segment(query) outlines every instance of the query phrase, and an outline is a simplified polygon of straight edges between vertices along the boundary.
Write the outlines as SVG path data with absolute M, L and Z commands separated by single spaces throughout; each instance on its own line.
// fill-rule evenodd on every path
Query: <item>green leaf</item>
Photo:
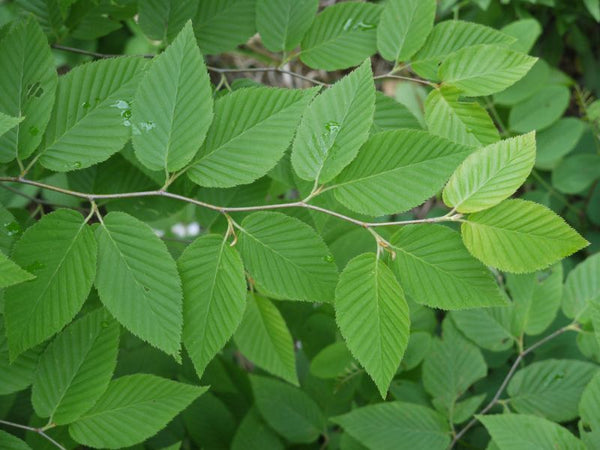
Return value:
M 527 19 L 518 20 L 510 23 L 502 28 L 501 31 L 507 35 L 515 37 L 518 40 L 510 46 L 511 49 L 525 53 L 529 52 L 542 32 L 542 27 L 536 19 L 532 18 L 525 18 Z
M 174 39 L 184 26 L 194 15 L 198 7 L 198 2 L 194 1 L 164 0 L 147 0 L 139 3 L 138 9 L 139 17 L 138 22 L 141 29 L 150 39 L 170 42 Z
M 318 7 L 318 0 L 257 0 L 256 11 L 256 25 L 264 45 L 269 50 L 273 52 L 286 51 L 291 51 L 299 45 L 302 38 L 314 20 Z
M 543 86 L 532 96 L 522 102 L 515 105 L 511 110 L 508 119 L 508 126 L 512 131 L 524 133 L 534 130 L 541 130 L 548 127 L 560 119 L 568 107 L 570 100 L 570 91 L 566 86 L 558 85 Z
M 299 385 L 296 369 L 294 349 L 294 343 L 285 321 L 278 309 L 269 299 L 253 293 L 248 293 L 246 310 L 242 321 L 234 336 L 235 342 L 241 353 L 253 363 L 259 367 L 297 386 Z
M 12 285 L 21 283 L 35 278 L 35 276 L 24 270 L 7 257 L 0 251 L 0 288 L 5 288 Z
M 51 422 L 60 425 L 72 422 L 93 406 L 106 389 L 112 376 L 117 360 L 120 329 L 118 324 L 104 309 L 99 309 L 70 324 L 47 348 L 40 359 L 32 390 L 32 403 L 37 415 L 43 418 L 50 418 Z
M 507 276 L 507 285 L 514 303 L 514 325 L 517 336 L 525 333 L 532 335 L 540 334 L 549 327 L 556 317 L 563 295 L 563 273 L 562 266 L 560 263 L 542 272 L 527 274 L 511 274 Z
M 195 448 L 220 449 L 224 449 L 229 448 L 235 428 L 236 423 L 236 419 L 227 406 L 220 398 L 214 395 L 209 391 L 196 400 L 183 412 L 182 416 L 191 440 L 198 446 Z M 249 387 L 247 391 L 250 396 Z
M 294 169 L 301 179 L 312 181 L 316 180 L 322 184 L 331 180 L 355 158 L 362 144 L 367 140 L 372 123 L 375 106 L 375 89 L 372 76 L 370 61 L 366 60 L 360 67 L 325 91 L 311 103 L 303 117 L 294 141 L 291 160 Z
M 518 412 L 526 414 L 535 414 L 556 422 L 565 422 L 575 419 L 578 415 L 578 407 L 580 398 L 586 386 L 598 371 L 598 366 L 592 363 L 570 359 L 566 360 L 550 359 L 536 362 L 516 372 L 507 387 L 507 392 L 510 397 L 510 406 Z
M 450 442 L 449 427 L 444 417 L 429 408 L 411 403 L 407 403 L 395 401 L 361 407 L 343 415 L 331 418 L 331 421 L 343 427 L 347 433 L 369 448 L 381 450 L 410 450 L 415 449 L 442 450 L 446 448 Z
M 462 243 L 458 233 L 443 225 L 432 224 L 424 226 L 417 225 L 402 227 L 389 239 L 396 256 L 390 263 L 392 269 L 411 298 L 419 303 L 442 309 L 461 309 L 478 307 L 503 306 L 507 304 L 502 296 L 493 276 L 489 270 L 476 259 L 471 256 Z
M 0 396 L 6 395 L 26 389 L 32 383 L 35 376 L 39 358 L 43 350 L 43 346 L 37 346 L 21 354 L 11 362 L 9 358 L 9 350 L 5 331 L 4 318 L 0 315 Z
M 552 185 L 560 192 L 568 194 L 582 193 L 590 187 L 594 182 L 600 178 L 600 155 L 584 153 L 570 156 L 562 160 L 554 169 L 552 173 Z
M 440 190 L 446 180 L 462 160 L 470 153 L 472 149 L 422 131 L 414 130 L 393 130 L 375 134 L 364 144 L 355 160 L 340 174 L 333 186 L 337 200 L 352 210 L 360 213 L 377 216 L 405 211 L 419 205 Z
M 585 5 L 589 12 L 592 16 L 597 22 L 600 22 L 600 0 L 583 0 Z
M 175 262 L 169 254 L 165 245 L 154 233 L 148 225 L 124 213 L 112 212 L 104 217 L 103 222 L 96 230 L 96 238 L 98 242 L 98 266 L 95 284 L 101 301 L 115 318 L 132 333 L 179 360 L 182 324 L 182 292 L 180 280 Z
M 238 90 L 219 99 L 215 104 L 215 118 L 209 130 L 205 141 L 188 173 L 191 180 L 201 186 L 226 188 L 253 182 L 270 171 L 283 156 L 291 141 L 307 104 L 316 93 L 316 89 L 296 90 L 261 87 Z
M 340 341 L 323 348 L 313 359 L 310 364 L 310 373 L 318 378 L 327 379 L 334 379 L 347 373 L 356 368 L 352 355 L 344 342 Z
M 436 0 L 388 0 L 384 6 L 377 31 L 377 45 L 379 52 L 384 59 L 394 62 L 409 60 L 422 46 L 433 27 L 436 9 Z
M 402 128 L 408 128 L 421 129 L 422 127 L 419 121 L 411 111 L 404 104 L 400 103 L 392 98 L 387 96 L 378 90 L 375 94 L 375 111 L 373 119 L 372 133 L 377 133 L 383 131 Z
M 462 213 L 470 213 L 484 210 L 496 205 L 510 196 L 525 182 L 534 165 L 536 148 L 535 133 L 510 138 L 477 150 L 467 157 L 453 174 L 443 191 L 444 203 Z
M 517 199 L 504 201 L 490 209 L 470 215 L 462 224 L 461 228 L 463 240 L 468 250 L 485 264 L 507 272 L 522 273 L 543 269 L 587 246 L 587 242 L 560 217 L 549 209 L 533 202 Z
M 68 324 L 79 310 L 90 292 L 96 269 L 96 244 L 93 234 L 80 213 L 70 210 L 59 210 L 45 216 L 34 225 L 27 229 L 15 246 L 12 255 L 14 261 L 37 278 L 29 282 L 8 288 L 5 292 L 5 319 L 11 360 L 24 351 L 46 340 Z
M 138 374 L 123 377 L 113 380 L 94 406 L 69 427 L 70 434 L 78 443 L 97 448 L 109 448 L 113 449 L 130 446 L 141 442 L 152 436 L 167 425 L 173 418 L 204 392 L 207 388 L 189 385 L 146 374 Z
M 475 416 L 485 426 L 499 450 L 529 450 L 533 448 L 546 449 L 586 450 L 586 446 L 565 428 L 557 424 L 543 418 L 522 414 L 497 414 L 486 416 Z
M 426 40 L 422 48 L 412 58 L 411 68 L 421 77 L 432 80 L 438 80 L 438 66 L 450 55 L 461 49 L 480 44 L 491 44 L 503 46 L 508 46 L 515 42 L 514 38 L 489 27 L 474 23 L 455 20 L 448 20 L 436 24 Z
M 13 117 L 0 112 L 0 137 L 10 130 L 23 121 L 24 117 Z
M 476 381 L 486 376 L 487 370 L 485 361 L 478 347 L 472 344 L 462 337 L 450 320 L 446 319 L 443 324 L 442 339 L 434 338 L 429 352 L 425 357 L 422 368 L 422 379 L 425 390 L 430 394 L 447 410 L 451 409 L 456 400 Z
M 535 95 L 541 89 L 548 84 L 551 74 L 551 67 L 542 59 L 538 59 L 527 74 L 513 85 L 503 91 L 493 95 L 494 103 L 500 105 L 513 106 Z
M 478 147 L 495 143 L 500 139 L 498 131 L 487 111 L 477 102 L 459 102 L 460 91 L 450 86 L 443 86 L 430 92 L 425 103 L 425 118 L 430 132 L 434 134 L 464 145 Z
M 478 45 L 459 50 L 447 58 L 440 67 L 439 74 L 442 81 L 458 88 L 467 96 L 478 96 L 489 95 L 506 89 L 524 76 L 538 59 L 495 45 Z
M 243 318 L 246 294 L 246 283 L 242 261 L 238 253 L 221 235 L 202 235 L 185 249 L 178 261 L 178 265 L 183 287 L 183 342 L 200 377 L 211 360 L 224 346 L 231 337 Z
M 272 293 L 286 299 L 312 301 L 332 301 L 334 292 L 338 277 L 337 267 L 321 237 L 309 226 L 299 220 L 280 213 L 268 212 L 257 212 L 246 217 L 242 223 L 240 237 L 240 250 L 247 270 L 255 281 Z
M 410 325 L 409 312 L 402 289 L 391 271 L 375 254 L 367 253 L 356 257 L 350 261 L 342 273 L 336 291 L 335 309 L 337 324 L 352 354 L 366 370 L 377 386 L 382 398 L 385 398 L 391 381 L 397 370 L 408 343 Z
M 561 159 L 573 150 L 581 138 L 585 129 L 585 125 L 583 121 L 579 119 L 571 117 L 567 117 L 559 120 L 550 127 L 536 134 L 537 145 L 536 168 L 544 170 L 552 170 L 558 165 Z
M 132 141 L 137 158 L 149 169 L 173 172 L 182 168 L 192 160 L 203 142 L 211 122 L 213 102 L 209 76 L 194 37 L 191 22 L 188 22 L 176 39 L 166 50 L 153 61 L 138 87 L 131 110 L 131 119 L 133 131 Z
M 88 63 L 75 68 L 60 78 L 53 113 L 45 137 L 40 163 L 48 169 L 61 172 L 85 168 L 103 161 L 123 148 L 131 133 L 131 115 L 130 102 L 139 83 L 145 62 L 142 58 L 122 57 Z
M 600 373 L 597 372 L 585 388 L 581 396 L 581 399 L 579 403 L 579 414 L 583 423 L 591 427 L 595 431 L 600 429 Z
M 231 450 L 283 450 L 284 446 L 276 434 L 264 422 L 255 408 L 251 408 L 241 421 L 235 433 L 231 446 Z
M 377 26 L 382 10 L 382 6 L 369 3 L 348 2 L 336 4 L 326 7 L 316 18 L 302 40 L 300 58 L 302 62 L 312 68 L 330 71 L 352 67 L 360 64 L 377 50 Z
M 23 159 L 31 155 L 40 143 L 51 113 L 57 84 L 57 77 L 54 60 L 46 38 L 38 24 L 31 18 L 13 26 L 0 42 L 0 67 L 5 68 L 0 79 L 0 113 L 20 119 L 20 123 L 16 124 L 0 133 L 0 162 L 4 163 L 12 161 L 16 157 Z
M 513 335 L 512 328 L 513 307 L 502 306 L 504 307 L 485 308 L 481 308 L 452 312 L 451 316 L 454 323 L 459 330 L 470 340 L 480 348 L 496 352 L 507 350 L 515 344 L 516 339 Z
M 304 392 L 297 388 L 278 380 L 252 375 L 250 379 L 254 394 L 255 404 L 265 421 L 276 431 L 292 443 L 313 443 L 325 429 L 325 419 L 317 404 Z
M 197 12 L 193 21 L 195 34 L 202 53 L 212 55 L 227 52 L 244 43 L 256 32 L 255 17 L 256 0 L 203 0 L 198 3 Z
M 25 442 L 17 437 L 2 430 L 0 430 L 0 447 L 6 450 L 31 450 L 31 447 Z
M 600 303 L 600 253 L 588 258 L 573 269 L 569 273 L 564 286 L 564 293 L 562 305 L 562 311 L 568 318 L 578 320 L 582 318 L 592 303 Z

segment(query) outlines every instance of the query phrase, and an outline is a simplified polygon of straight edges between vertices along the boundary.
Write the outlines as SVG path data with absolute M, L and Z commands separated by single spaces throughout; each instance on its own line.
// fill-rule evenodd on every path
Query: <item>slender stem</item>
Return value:
M 435 83 L 425 80 L 418 78 L 396 75 L 391 72 L 386 74 L 380 75 L 374 77 L 375 80 L 384 79 L 395 79 L 409 81 L 419 83 L 433 87 L 438 87 Z
M 44 428 L 44 429 L 27 426 L 2 420 L 0 420 L 0 424 L 30 431 L 34 432 L 40 435 L 46 439 L 59 449 L 61 450 L 65 450 L 67 449 L 55 440 L 45 433 L 45 430 L 52 427 Z
M 500 397 L 524 358 L 529 354 L 546 343 L 561 335 L 567 331 L 578 331 L 579 329 L 578 325 L 575 322 L 556 330 L 539 341 L 519 353 L 500 386 L 492 399 L 477 415 L 484 415 L 493 407 L 499 403 Z M 467 431 L 475 425 L 479 421 L 475 418 L 472 418 L 465 427 L 460 430 L 454 437 L 448 449 L 452 449 L 461 438 L 465 435 Z
M 272 72 L 289 75 L 317 85 L 325 86 L 329 86 L 329 84 L 304 75 L 277 67 L 251 68 L 236 68 L 232 69 L 224 68 L 219 68 L 211 66 L 207 66 L 208 70 L 219 74 L 232 73 Z M 56 44 L 51 45 L 54 49 L 93 57 L 96 58 L 113 58 L 122 56 L 123 55 L 111 54 L 107 54 Z M 136 56 L 151 59 L 157 55 L 152 54 L 142 54 Z
M 219 68 L 211 66 L 207 66 L 207 69 L 210 71 L 221 74 L 232 73 L 255 73 L 272 72 L 282 74 L 286 74 L 294 77 L 300 79 L 304 80 L 317 85 L 326 86 L 330 86 L 330 84 L 315 79 L 298 73 L 277 67 L 270 67 L 248 68 Z
M 110 194 L 90 194 L 66 189 L 19 177 L 0 177 L 0 182 L 10 182 L 26 184 L 80 198 L 93 202 L 97 200 L 103 200 L 146 197 L 165 197 L 175 199 L 222 213 L 260 211 L 293 208 L 304 208 L 321 212 L 365 228 L 430 223 L 461 221 L 462 215 L 456 214 L 430 218 L 401 221 L 379 222 L 365 222 L 331 210 L 302 201 L 287 203 L 239 207 L 226 207 L 208 203 L 192 198 L 169 192 L 163 189 L 158 190 Z
M 555 190 L 554 187 L 544 180 L 544 179 L 535 169 L 531 171 L 531 175 L 552 195 L 554 196 L 562 202 L 566 208 L 570 210 L 578 216 L 576 217 L 581 217 L 584 213 L 573 206 L 572 206 L 568 199 L 562 194 Z
M 487 108 L 491 114 L 495 121 L 499 129 L 501 135 L 505 137 L 508 135 L 506 128 L 499 114 L 496 109 L 492 99 L 491 100 L 489 96 L 485 98 Z

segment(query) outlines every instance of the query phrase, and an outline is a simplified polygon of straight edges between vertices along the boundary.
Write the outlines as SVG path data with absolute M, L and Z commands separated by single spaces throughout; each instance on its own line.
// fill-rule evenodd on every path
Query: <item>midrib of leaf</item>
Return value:
M 226 242 L 226 237 L 222 241 L 219 253 L 218 254 L 216 268 L 214 275 L 211 281 L 209 295 L 209 299 L 207 311 L 207 315 L 206 315 L 201 333 L 202 340 L 203 342 L 207 333 L 207 328 L 208 317 L 214 304 L 214 298 L 213 294 L 215 289 L 217 276 L 222 259 L 224 246 Z
M 276 115 L 286 111 L 292 107 L 297 103 L 303 99 L 303 97 L 299 97 L 297 100 L 268 116 L 262 119 L 243 131 L 239 134 L 224 142 L 223 142 L 211 151 L 200 157 L 199 158 L 192 167 L 200 163 L 204 160 L 216 153 L 220 152 L 223 148 L 233 142 L 242 138 L 249 132 L 260 125 L 267 121 L 271 119 Z
M 22 54 L 20 72 L 20 82 L 18 88 L 18 105 L 19 117 L 22 117 L 23 110 L 22 103 L 22 96 L 24 80 L 25 66 L 25 53 L 22 48 L 20 49 Z M 15 151 L 15 157 L 18 161 L 19 157 L 18 154 L 19 144 L 20 128 L 21 128 L 20 124 L 17 124 L 16 140 Z
M 280 353 L 277 348 L 277 346 L 273 345 L 274 340 L 274 336 L 275 335 L 270 332 L 270 328 L 266 326 L 265 314 L 264 316 L 263 311 L 263 309 L 257 304 L 259 303 L 255 300 L 257 308 L 262 319 L 260 324 L 262 329 L 265 331 L 266 335 L 268 335 L 270 339 L 271 346 L 275 351 L 274 353 L 276 354 L 280 363 L 285 367 L 285 364 L 282 358 Z
M 74 238 L 69 245 L 60 261 L 58 265 L 50 277 L 48 281 L 44 287 L 40 292 L 35 301 L 32 310 L 36 311 L 42 298 L 48 289 L 59 270 L 61 269 L 63 264 L 67 257 L 70 253 L 75 243 L 78 239 L 82 230 L 83 230 L 86 225 L 85 220 L 81 225 Z M 34 315 L 33 313 L 29 315 L 24 327 L 23 325 L 20 335 L 21 336 L 23 335 L 23 331 L 28 327 Z
M 343 32 L 340 34 L 336 35 L 329 39 L 322 41 L 316 45 L 307 49 L 301 51 L 298 55 L 299 57 L 303 53 L 309 53 L 323 46 L 333 43 L 338 40 L 342 40 L 343 38 L 357 34 L 362 33 L 362 31 L 356 31 L 352 30 L 348 32 Z
M 510 173 L 514 171 L 509 165 L 519 158 L 511 158 L 506 162 L 507 166 L 502 167 L 496 172 L 492 174 L 488 177 L 479 185 L 474 188 L 469 190 L 467 194 L 464 196 L 463 200 L 456 204 L 454 208 L 458 208 L 467 201 L 474 195 L 485 188 L 495 178 L 499 178 L 502 174 L 502 173 L 507 171 Z M 490 164 L 490 158 L 487 158 L 487 163 Z M 516 156 L 521 156 L 520 154 Z
M 397 62 L 402 49 L 405 44 L 407 35 L 407 33 L 404 33 L 403 35 L 401 44 L 398 49 L 395 56 L 395 60 L 393 61 Z M 416 13 L 417 8 L 410 10 L 410 18 L 408 23 L 407 30 L 410 30 L 412 25 L 415 21 Z
M 378 256 L 376 256 L 374 276 L 375 285 L 376 305 L 376 317 L 377 323 L 378 337 L 377 341 L 379 349 L 380 369 L 383 372 L 384 362 L 383 351 L 382 338 L 382 331 L 380 311 L 380 296 L 378 279 L 379 265 L 379 260 Z
M 233 8 L 233 14 L 235 14 L 235 8 L 239 2 L 231 2 L 230 4 L 226 5 L 226 7 L 222 9 L 216 11 L 214 15 L 209 17 L 207 16 L 205 21 L 194 23 L 196 26 L 202 27 L 207 25 L 216 20 L 222 16 L 227 16 L 229 11 Z M 197 11 L 195 16 L 198 16 Z
M 75 370 L 72 375 L 69 379 L 63 392 L 61 393 L 58 401 L 53 409 L 49 419 L 50 422 L 53 422 L 53 417 L 65 396 L 70 387 L 73 380 L 77 375 L 87 356 L 90 352 L 100 335 L 97 333 L 93 340 L 90 344 L 85 351 L 85 353 L 77 365 Z
M 338 141 L 339 133 L 338 133 L 335 138 L 332 144 L 328 148 L 322 161 L 321 160 L 320 166 L 315 179 L 315 183 L 318 183 L 321 173 L 327 162 L 331 156 L 330 151 L 335 145 Z M 344 111 L 343 117 L 341 121 L 340 130 L 347 121 L 350 111 L 357 100 L 356 90 L 355 88 L 353 97 L 351 101 L 347 106 Z M 359 79 L 358 85 L 362 84 Z M 357 154 L 353 159 L 355 159 L 358 154 L 358 151 Z M 352 163 L 350 161 L 348 164 Z
M 174 100 L 171 110 L 170 122 L 170 126 L 168 131 L 168 135 L 167 146 L 164 159 L 164 163 L 165 171 L 168 172 L 168 160 L 171 149 L 172 144 L 171 140 L 173 129 L 175 110 L 179 99 L 178 97 L 182 71 L 181 68 L 181 64 L 178 65 L 177 72 L 177 82 L 175 88 Z M 188 47 L 186 42 L 184 47 Z M 185 54 L 185 49 L 181 52 Z M 174 47 L 173 50 L 177 50 Z
M 462 82 L 462 81 L 471 80 L 492 74 L 494 74 L 498 73 L 498 70 L 495 70 L 491 71 L 485 71 L 469 76 L 458 77 L 446 80 L 445 81 L 449 83 Z M 518 64 L 518 66 L 522 65 L 523 64 Z M 511 67 L 512 70 L 515 67 Z
M 134 274 L 134 272 L 129 265 L 125 256 L 121 251 L 119 247 L 113 238 L 110 232 L 104 223 L 100 224 L 105 230 L 110 240 L 113 244 L 120 258 L 121 259 L 131 275 L 131 277 L 139 288 L 142 293 L 144 299 L 149 306 L 149 310 L 155 318 L 157 324 L 161 324 L 160 323 L 160 318 L 157 314 L 151 301 L 147 297 L 146 293 L 145 286 L 140 283 Z M 161 329 L 164 338 L 169 340 L 169 336 L 165 334 L 165 330 Z M 159 325 L 157 325 L 157 328 L 160 328 Z
M 76 121 L 65 129 L 60 135 L 56 135 L 51 143 L 46 143 L 45 148 L 40 151 L 40 155 L 46 152 L 47 149 L 53 146 L 63 138 L 67 134 L 82 123 L 86 119 L 94 112 L 100 108 L 104 108 L 108 102 L 114 100 L 114 98 L 118 93 L 127 88 L 132 84 L 137 81 L 137 74 L 133 74 L 132 79 L 125 83 L 121 85 L 116 89 L 112 92 L 108 93 L 105 99 L 98 103 L 93 106 L 90 105 L 89 109 L 80 119 Z M 89 74 L 87 78 L 91 78 Z
M 270 252 L 275 254 L 283 259 L 301 271 L 309 277 L 312 275 L 301 266 L 297 265 L 294 261 L 286 257 L 271 247 L 267 246 L 261 241 L 245 229 L 240 227 L 239 229 L 252 239 L 257 242 L 264 248 L 268 249 Z M 313 281 L 320 285 L 321 283 L 317 281 Z
M 164 398 L 171 399 L 175 396 L 171 394 L 172 395 L 165 395 L 154 397 L 150 399 L 131 403 L 120 407 L 113 407 L 110 409 L 106 409 L 102 411 L 95 413 L 87 415 L 81 416 L 77 421 L 88 419 L 112 413 L 119 411 L 128 409 L 142 405 L 149 404 L 149 407 L 153 405 L 153 409 L 157 408 L 156 407 L 155 402 Z
M 467 223 L 473 226 L 487 227 L 495 230 L 499 230 L 504 232 L 516 234 L 534 238 L 535 239 L 548 241 L 549 240 L 553 240 L 568 241 L 571 239 L 567 237 L 566 238 L 560 237 L 561 238 L 554 237 L 550 238 L 540 234 L 536 234 L 533 232 L 526 232 L 513 229 L 509 228 L 503 228 L 485 223 L 469 221 L 467 217 L 463 222 Z M 537 218 L 534 216 L 529 223 Z
M 358 178 L 339 183 L 331 186 L 329 189 L 336 189 L 343 186 L 365 181 L 399 171 L 420 166 L 421 165 L 425 164 L 442 159 L 447 158 L 469 152 L 458 152 L 435 157 L 417 162 L 386 170 Z

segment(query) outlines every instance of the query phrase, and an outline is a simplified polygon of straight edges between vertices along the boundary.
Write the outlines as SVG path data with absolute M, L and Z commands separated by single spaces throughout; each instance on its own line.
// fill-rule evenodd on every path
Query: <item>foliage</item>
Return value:
M 527 448 L 596 448 L 600 438 L 600 109 L 599 0 L 390 0 L 369 2 L 300 0 L 15 0 L 0 3 L 0 307 L 0 448 L 278 449 L 285 448 L 373 449 Z

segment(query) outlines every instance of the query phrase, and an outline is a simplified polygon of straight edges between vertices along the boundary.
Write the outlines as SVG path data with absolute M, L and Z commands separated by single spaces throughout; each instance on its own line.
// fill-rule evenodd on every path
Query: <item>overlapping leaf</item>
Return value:
M 448 20 L 436 24 L 426 40 L 422 48 L 416 53 L 412 59 L 411 67 L 416 73 L 425 78 L 437 81 L 439 66 L 448 56 L 461 49 L 480 44 L 490 44 L 508 46 L 517 40 L 492 28 L 479 24 L 456 20 Z
M 235 343 L 244 356 L 259 367 L 293 384 L 298 385 L 293 339 L 281 314 L 273 303 L 268 299 L 257 294 L 249 293 L 246 310 L 244 318 L 235 334 Z
M 332 71 L 358 65 L 377 50 L 376 35 L 376 29 L 382 9 L 380 5 L 368 3 L 346 2 L 330 6 L 317 16 L 302 41 L 300 58 L 308 67 Z
M 458 329 L 471 341 L 481 348 L 495 352 L 504 351 L 514 346 L 516 339 L 513 332 L 513 308 L 507 305 L 502 307 L 480 308 L 457 311 L 453 311 L 451 315 L 453 321 Z
M 424 43 L 433 26 L 436 9 L 436 0 L 388 0 L 384 6 L 377 31 L 377 47 L 382 57 L 393 62 L 408 60 Z
M 525 200 L 513 199 L 504 201 L 491 209 L 469 215 L 461 226 L 463 241 L 470 252 L 485 264 L 504 271 L 518 273 L 531 272 L 545 268 L 563 258 L 585 247 L 589 244 L 560 217 L 544 206 Z
M 478 420 L 485 426 L 499 450 L 528 450 L 532 448 L 549 449 L 559 448 L 573 450 L 584 450 L 588 448 L 568 430 L 555 423 L 543 418 L 524 414 L 497 414 L 485 416 L 477 416 Z
M 238 90 L 222 98 L 215 103 L 215 117 L 204 143 L 188 174 L 192 181 L 202 186 L 223 188 L 250 183 L 269 172 L 283 156 L 291 141 L 305 108 L 312 97 L 316 94 L 316 90 L 293 90 L 261 87 Z
M 178 265 L 183 287 L 183 314 L 184 320 L 183 341 L 200 377 L 209 362 L 227 342 L 240 323 L 245 308 L 246 284 L 243 265 L 239 253 L 220 235 L 203 235 L 185 249 L 178 261 Z
M 422 131 L 412 130 L 393 130 L 375 134 L 364 144 L 355 160 L 337 177 L 334 187 L 336 198 L 343 204 L 354 211 L 375 216 L 405 211 L 420 204 L 437 192 L 461 161 L 470 153 L 472 149 Z
M 372 132 L 377 132 L 401 128 L 408 128 L 421 129 L 422 127 L 419 121 L 411 111 L 404 105 L 378 91 L 375 94 L 375 111 L 373 119 L 373 125 Z
M 130 446 L 141 442 L 150 437 L 166 426 L 168 422 L 204 392 L 206 388 L 189 385 L 146 374 L 138 374 L 123 377 L 113 380 L 95 405 L 69 427 L 70 434 L 78 443 L 97 448 L 109 448 L 114 449 Z
M 9 259 L 0 250 L 0 288 L 5 288 L 12 285 L 21 283 L 35 278 L 34 276 L 20 267 Z
M 335 84 L 316 98 L 307 109 L 303 117 L 294 141 L 291 160 L 295 171 L 302 179 L 311 181 L 316 180 L 324 184 L 332 179 L 355 158 L 362 144 L 367 140 L 375 108 L 375 91 L 369 59 L 356 70 Z
M 150 39 L 172 41 L 182 29 L 186 22 L 194 16 L 198 7 L 197 1 L 161 0 L 147 0 L 139 3 L 138 8 L 139 17 L 138 22 L 140 27 L 143 31 Z
M 523 77 L 538 59 L 495 45 L 478 45 L 459 50 L 447 58 L 438 69 L 441 80 L 458 88 L 467 96 L 478 96 L 489 95 L 503 90 L 510 86 Z
M 79 66 L 60 78 L 53 113 L 45 136 L 44 147 L 40 161 L 44 167 L 56 171 L 67 171 L 85 168 L 108 159 L 113 154 L 122 149 L 131 134 L 131 110 L 130 104 L 146 63 L 142 58 L 130 57 L 122 57 L 93 62 Z
M 305 33 L 313 22 L 318 8 L 318 0 L 257 0 L 256 9 L 256 25 L 259 33 L 266 48 L 274 52 L 283 51 L 290 51 L 297 47 Z
M 0 42 L 0 67 L 5 68 L 0 79 L 0 113 L 22 120 L 8 129 L 0 130 L 0 162 L 10 162 L 18 156 L 22 159 L 32 154 L 39 144 L 51 114 L 57 83 L 57 76 L 54 66 L 54 60 L 45 35 L 36 22 L 31 18 L 13 25 L 8 33 Z
M 10 394 L 24 390 L 33 382 L 35 375 L 39 359 L 43 349 L 42 345 L 37 346 L 20 354 L 17 358 L 11 361 L 9 357 L 9 350 L 5 330 L 4 321 L 4 317 L 0 316 L 0 395 L 4 396 Z
M 277 380 L 258 376 L 251 376 L 251 382 L 256 406 L 264 419 L 270 426 L 289 441 L 293 443 L 309 443 L 314 442 L 325 428 L 325 419 L 317 404 L 304 392 L 298 388 Z
M 596 254 L 588 258 L 583 262 L 579 264 L 569 273 L 564 286 L 564 294 L 562 306 L 562 310 L 567 317 L 573 319 L 579 319 L 583 317 L 592 303 L 600 303 L 600 254 Z
M 280 213 L 268 212 L 258 212 L 249 216 L 242 222 L 240 237 L 240 250 L 247 270 L 255 281 L 269 292 L 287 299 L 311 301 L 332 301 L 338 276 L 335 263 L 322 239 L 312 228 L 299 220 Z
M 600 430 L 600 375 L 598 372 L 591 380 L 585 388 L 581 396 L 581 399 L 579 405 L 579 414 L 583 423 L 590 426 L 594 430 Z
M 180 169 L 190 162 L 200 148 L 212 120 L 212 92 L 207 71 L 193 33 L 191 22 L 188 22 L 171 46 L 153 61 L 137 90 L 131 110 L 131 119 L 133 130 L 132 142 L 138 159 L 150 170 L 175 171 Z
M 358 408 L 346 414 L 331 418 L 333 422 L 342 426 L 344 430 L 366 447 L 384 450 L 391 449 L 406 450 L 419 449 L 442 450 L 446 448 L 450 442 L 448 425 L 444 417 L 432 409 L 412 403 L 398 402 L 387 402 Z
M 72 422 L 94 405 L 108 385 L 116 365 L 120 330 L 116 321 L 104 310 L 100 308 L 71 324 L 50 344 L 41 357 L 32 389 L 32 403 L 38 416 L 44 418 L 49 418 L 52 422 L 60 425 Z
M 8 288 L 5 293 L 5 319 L 11 360 L 26 350 L 50 337 L 71 321 L 83 304 L 90 291 L 96 270 L 96 245 L 93 234 L 79 213 L 71 210 L 59 210 L 45 216 L 25 232 L 14 248 L 11 259 L 36 277 L 33 281 Z
M 575 419 L 578 415 L 578 407 L 581 396 L 586 386 L 598 371 L 598 366 L 585 361 L 550 359 L 534 363 L 516 372 L 507 387 L 507 392 L 510 397 L 510 404 L 517 412 L 541 416 L 556 422 L 564 422 Z
M 255 10 L 256 0 L 203 0 L 197 3 L 198 8 L 193 22 L 198 44 L 203 53 L 212 55 L 229 51 L 244 43 L 256 32 L 255 21 Z
M 0 137 L 13 128 L 18 124 L 25 118 L 21 117 L 13 117 L 0 112 Z
M 157 237 L 149 226 L 127 214 L 119 212 L 112 212 L 104 217 L 103 222 L 96 230 L 96 238 L 98 242 L 98 266 L 95 284 L 101 301 L 115 318 L 124 326 L 137 336 L 178 359 L 182 332 L 182 293 L 181 284 L 175 261 L 171 257 L 164 243 Z
M 517 335 L 524 333 L 534 335 L 542 333 L 554 320 L 560 306 L 563 295 L 563 273 L 562 266 L 560 263 L 544 271 L 531 274 L 512 274 L 507 277 L 507 286 L 510 291 L 515 306 L 514 311 L 514 325 Z
M 407 293 L 417 302 L 433 307 L 445 309 L 460 309 L 490 306 L 502 306 L 507 303 L 502 296 L 491 272 L 480 262 L 471 256 L 462 243 L 459 234 L 447 227 L 433 224 L 426 226 L 404 226 L 394 234 L 390 241 L 396 254 L 390 264 Z
M 453 207 L 459 212 L 468 213 L 479 211 L 492 207 L 513 194 L 525 181 L 532 169 L 535 162 L 535 132 L 526 135 L 510 138 L 477 150 L 466 158 L 453 174 L 443 192 L 443 199 L 448 206 Z
M 335 297 L 336 322 L 351 352 L 375 382 L 382 397 L 385 398 L 390 383 L 399 365 L 408 343 L 410 324 L 409 313 L 402 289 L 389 268 L 374 254 L 367 253 L 359 256 L 350 261 L 340 276 Z
M 486 110 L 479 103 L 458 101 L 460 91 L 450 86 L 443 86 L 430 92 L 425 103 L 425 118 L 430 132 L 461 144 L 477 147 L 494 143 L 500 139 L 498 131 Z

